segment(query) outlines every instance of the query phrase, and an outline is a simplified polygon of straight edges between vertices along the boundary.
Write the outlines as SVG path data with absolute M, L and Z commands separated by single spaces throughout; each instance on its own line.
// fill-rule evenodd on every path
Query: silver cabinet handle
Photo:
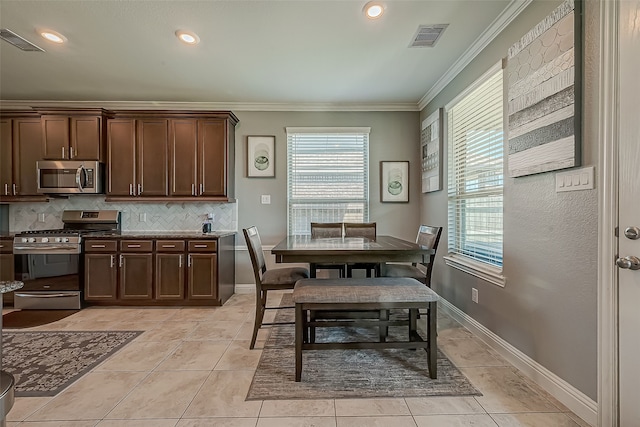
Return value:
M 4 194 L 7 195 L 8 195 L 8 183 L 5 183 L 4 186 Z
M 182 255 L 179 255 L 179 268 L 182 268 Z
M 209 246 L 205 244 L 196 244 L 195 243 L 194 248 L 206 248 Z
M 138 191 L 137 195 L 141 195 L 142 191 L 142 186 L 143 185 L 139 184 L 137 186 Z
M 165 248 L 175 248 L 175 245 L 167 245 L 163 244 L 162 247 Z
M 192 190 L 191 195 L 194 196 L 195 196 L 195 184 L 192 183 Z
M 191 260 L 192 262 L 191 258 L 191 254 L 189 254 L 188 257 L 188 267 L 191 267 Z
M 70 153 L 69 156 L 70 159 L 74 158 L 74 152 L 73 147 L 70 147 L 69 150 Z
M 128 244 L 127 247 L 130 248 L 139 248 L 142 246 L 139 244 Z
M 620 268 L 625 269 L 636 270 L 640 270 L 640 258 L 633 256 L 629 256 L 622 258 L 618 258 L 616 261 L 617 266 Z
M 13 195 L 17 195 L 16 186 L 16 185 L 14 182 L 12 185 L 12 189 Z
M 204 191 L 204 187 L 202 183 L 201 182 L 199 186 L 200 190 L 199 194 L 202 195 Z
M 65 156 L 65 149 L 64 147 L 60 147 L 62 148 L 62 157 L 64 160 Z
M 130 195 L 134 195 L 133 192 L 133 185 L 134 184 L 130 183 L 129 188 L 129 193 Z
M 113 268 L 114 266 L 114 255 L 110 255 L 110 267 Z
M 119 266 L 122 267 L 123 263 L 123 255 L 120 255 L 119 258 Z
M 107 246 L 105 245 L 92 244 L 91 247 L 92 248 L 104 248 Z

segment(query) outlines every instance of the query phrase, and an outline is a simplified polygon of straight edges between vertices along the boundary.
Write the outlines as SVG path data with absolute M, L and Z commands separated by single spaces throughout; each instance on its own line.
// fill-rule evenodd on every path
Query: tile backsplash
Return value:
M 201 231 L 203 222 L 207 219 L 207 213 L 213 213 L 212 230 L 217 231 L 237 231 L 238 221 L 238 203 L 175 202 L 153 203 L 119 203 L 105 202 L 104 196 L 71 196 L 67 199 L 53 199 L 46 203 L 18 203 L 10 205 L 9 224 L 9 232 L 16 232 L 29 230 L 62 228 L 63 224 L 61 219 L 63 210 L 120 210 L 122 219 L 122 230 L 126 232 L 135 231 Z M 44 213 L 44 222 L 37 221 Z

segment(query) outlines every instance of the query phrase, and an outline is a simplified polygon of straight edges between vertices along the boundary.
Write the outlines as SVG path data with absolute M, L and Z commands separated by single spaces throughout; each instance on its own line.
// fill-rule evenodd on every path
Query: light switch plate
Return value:
M 38 213 L 38 222 L 43 223 L 45 222 L 45 213 Z
M 271 195 L 261 195 L 261 203 L 264 204 L 269 204 L 271 203 L 270 196 Z
M 145 222 L 147 221 L 147 217 L 146 213 L 140 213 L 139 216 L 139 222 Z
M 562 192 L 584 190 L 594 189 L 595 179 L 595 166 L 590 166 L 578 169 L 573 169 L 569 171 L 556 173 L 556 192 Z

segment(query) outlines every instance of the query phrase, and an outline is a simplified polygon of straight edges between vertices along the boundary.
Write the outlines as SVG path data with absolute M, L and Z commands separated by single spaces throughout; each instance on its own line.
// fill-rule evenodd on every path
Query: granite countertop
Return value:
M 236 234 L 236 231 L 213 231 L 209 233 L 203 233 L 200 231 L 176 231 L 172 232 L 164 231 L 124 231 L 119 234 L 113 234 L 101 236 L 88 236 L 84 239 L 216 239 Z
M 6 293 L 20 289 L 24 286 L 24 283 L 20 281 L 0 281 L 0 293 L 2 294 Z

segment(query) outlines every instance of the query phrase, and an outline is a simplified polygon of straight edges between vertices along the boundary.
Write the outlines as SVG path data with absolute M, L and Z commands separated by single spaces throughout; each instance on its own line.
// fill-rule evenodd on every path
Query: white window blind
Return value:
M 370 128 L 287 128 L 288 176 L 288 234 L 310 234 L 310 222 L 368 222 L 368 149 Z
M 503 95 L 503 73 L 501 69 L 492 73 L 468 93 L 458 100 L 447 110 L 448 130 L 448 248 L 450 254 L 465 256 L 477 261 L 495 266 L 502 266 L 503 254 Z

